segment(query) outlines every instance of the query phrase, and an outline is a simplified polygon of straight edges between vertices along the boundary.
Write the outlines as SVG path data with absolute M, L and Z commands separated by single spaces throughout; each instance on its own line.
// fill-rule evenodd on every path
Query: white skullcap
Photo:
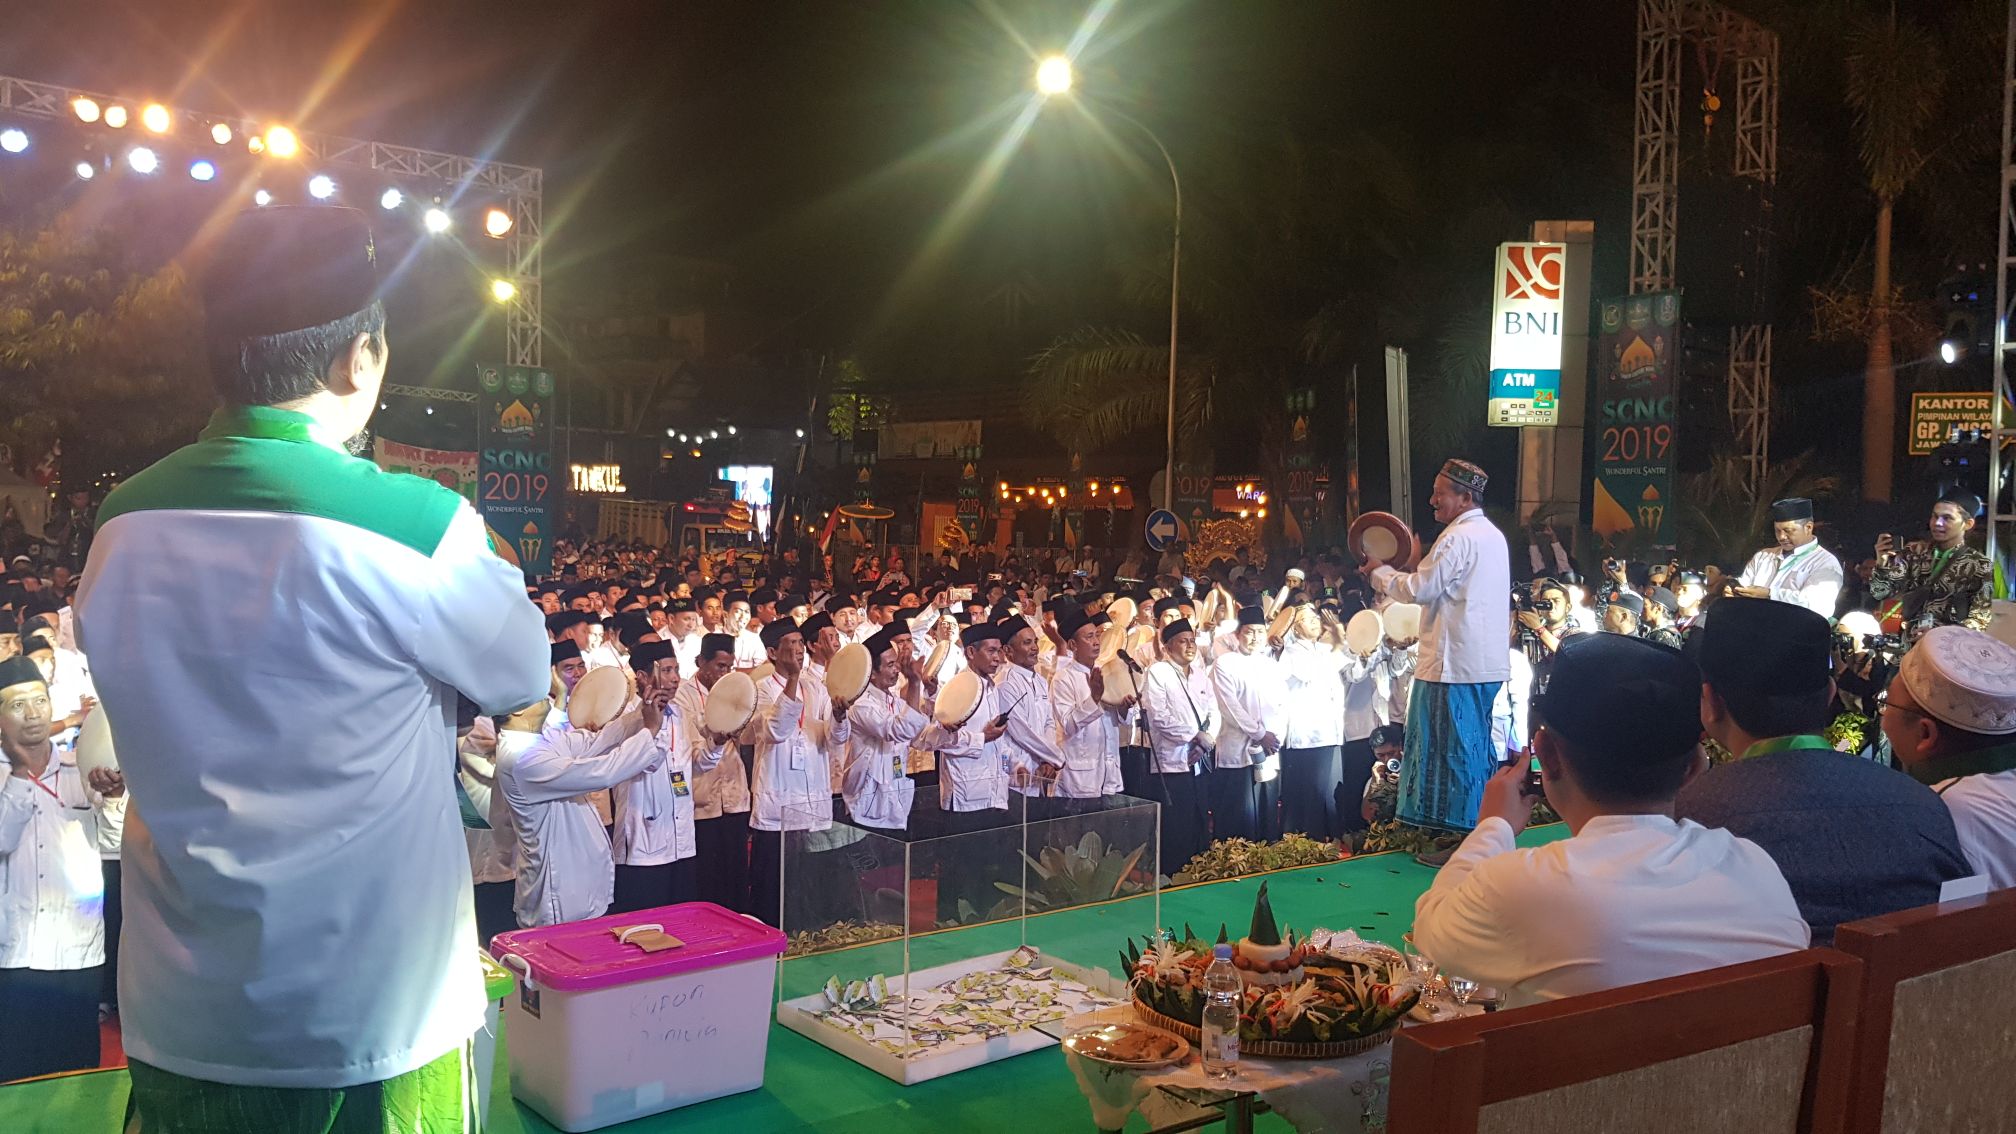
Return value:
M 1898 677 L 1926 715 L 1956 728 L 1983 735 L 2016 735 L 2016 648 L 1980 632 L 1960 626 L 1940 626 L 1925 633 L 1903 659 Z

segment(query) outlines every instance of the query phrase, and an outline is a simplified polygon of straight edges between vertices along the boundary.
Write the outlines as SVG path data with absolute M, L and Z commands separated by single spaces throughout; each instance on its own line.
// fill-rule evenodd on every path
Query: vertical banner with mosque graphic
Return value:
M 1675 546 L 1677 510 L 1673 505 L 1673 472 L 1677 431 L 1674 371 L 1678 357 L 1680 294 L 1676 291 L 1656 291 L 1606 301 L 1601 305 L 1596 388 L 1591 394 L 1594 412 L 1590 425 L 1595 450 L 1591 524 L 1606 545 L 1644 550 L 1665 549 Z
M 553 469 L 554 377 L 544 369 L 486 364 L 478 366 L 479 465 L 477 483 L 477 505 L 498 553 L 530 575 L 547 575 L 551 570 L 554 517 L 564 487 Z
M 1316 407 L 1316 396 L 1314 388 L 1298 388 L 1288 394 L 1286 403 L 1290 422 L 1290 432 L 1283 459 L 1286 482 L 1282 489 L 1284 531 L 1288 542 L 1298 548 L 1310 545 L 1316 515 L 1318 462 L 1310 431 L 1310 419 Z

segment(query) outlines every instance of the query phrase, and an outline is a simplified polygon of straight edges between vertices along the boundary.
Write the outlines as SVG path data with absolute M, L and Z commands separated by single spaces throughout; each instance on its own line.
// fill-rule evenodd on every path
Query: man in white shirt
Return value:
M 1103 704 L 1105 688 L 1102 672 L 1092 667 L 1100 651 L 1103 626 L 1076 610 L 1059 614 L 1058 629 L 1064 640 L 1050 685 L 1051 708 L 1059 726 L 1065 763 L 1057 778 L 1056 792 L 1062 799 L 1094 799 L 1123 792 L 1119 748 L 1119 722 L 1124 713 L 1131 712 L 1132 698 L 1116 709 Z
M 1416 905 L 1414 943 L 1447 971 L 1501 989 L 1509 1007 L 1562 998 L 1773 956 L 1807 947 L 1811 933 L 1782 874 L 1764 849 L 1729 832 L 1671 818 L 1673 798 L 1681 785 L 1707 765 L 1699 746 L 1701 674 L 1684 655 L 1642 640 L 1597 634 L 1571 637 L 1557 654 L 1548 686 L 1534 699 L 1535 743 L 1546 799 L 1569 825 L 1574 837 L 1527 850 L 1514 846 L 1532 805 L 1525 764 L 1511 761 L 1488 782 L 1479 821 Z
M 1180 617 L 1161 627 L 1162 658 L 1146 670 L 1142 697 L 1151 740 L 1151 797 L 1164 805 L 1158 869 L 1172 875 L 1208 845 L 1206 777 L 1214 751 L 1219 722 L 1218 705 L 1208 668 L 1196 667 L 1198 649 L 1190 623 Z
M 1950 624 L 1927 630 L 1904 656 L 1897 679 L 1891 683 L 1880 722 L 1903 769 L 1937 792 L 1951 814 L 1961 848 L 1970 866 L 1996 890 L 2016 886 L 2016 649 L 1982 632 Z
M 68 746 L 53 743 L 54 715 L 45 680 L 32 662 L 18 655 L 0 662 L 0 1021 L 0 1082 L 98 1066 L 97 1014 L 104 952 L 101 908 L 102 878 L 96 839 L 96 807 L 102 796 L 124 794 L 118 773 L 99 770 L 86 783 Z
M 1024 797 L 1024 810 L 1031 821 L 1051 818 L 1055 809 L 1044 806 L 1066 761 L 1061 748 L 1061 734 L 1049 694 L 1049 682 L 1037 673 L 1040 633 L 1020 617 L 1003 624 L 1004 653 L 1008 664 L 1000 671 L 996 685 L 997 698 L 1007 716 L 1002 744 L 1010 757 L 1012 789 Z
M 515 911 L 521 927 L 547 926 L 602 916 L 613 902 L 614 861 L 610 842 L 599 816 L 584 795 L 605 790 L 661 765 L 667 757 L 661 732 L 670 695 L 659 695 L 641 678 L 639 704 L 612 722 L 587 721 L 574 728 L 539 730 L 533 711 L 512 716 L 498 726 L 496 785 L 511 810 L 518 841 Z
M 690 599 L 672 599 L 666 605 L 666 624 L 659 636 L 671 645 L 679 664 L 681 680 L 691 680 L 697 669 L 700 643 L 703 636 L 699 615 Z
M 694 779 L 718 766 L 732 737 L 705 736 L 699 744 L 690 743 L 675 697 L 682 683 L 670 644 L 647 640 L 632 650 L 629 661 L 637 676 L 640 699 L 648 688 L 665 709 L 659 742 L 667 757 L 656 766 L 613 786 L 615 818 L 612 844 L 615 867 L 612 912 L 624 913 L 699 900 L 694 813 Z
M 486 948 L 494 936 L 518 928 L 514 906 L 515 900 L 517 838 L 510 810 L 495 785 L 497 727 L 493 718 L 478 715 L 457 741 L 458 775 L 462 789 L 476 813 L 488 823 L 487 829 L 465 826 L 464 835 L 469 854 L 479 945 Z
M 199 1117 L 306 1089 L 330 1113 L 351 1091 L 410 1100 L 402 1124 L 452 1130 L 464 1112 L 468 1047 L 484 1016 L 468 858 L 455 802 L 453 706 L 459 693 L 493 716 L 544 702 L 550 677 L 539 609 L 526 599 L 522 572 L 493 553 L 482 520 L 461 496 L 427 479 L 385 472 L 346 451 L 376 410 L 388 358 L 378 276 L 365 218 L 354 210 L 322 206 L 250 209 L 224 224 L 201 289 L 212 378 L 224 404 L 197 441 L 125 481 L 107 497 L 76 606 L 76 626 L 133 795 L 122 847 L 121 1025 L 138 1128 L 218 1128 Z M 274 1122 L 261 1134 L 292 1134 L 297 1127 Z
M 1282 666 L 1262 648 L 1266 645 L 1266 619 L 1259 607 L 1245 607 L 1237 611 L 1232 650 L 1218 657 L 1211 667 L 1213 686 L 1223 722 L 1216 741 L 1212 789 L 1213 836 L 1217 838 L 1278 839 L 1282 736 L 1286 732 L 1287 688 Z
M 1301 833 L 1318 840 L 1334 839 L 1342 828 L 1336 811 L 1345 720 L 1346 675 L 1365 666 L 1350 651 L 1337 649 L 1324 635 L 1319 611 L 1307 601 L 1290 597 L 1292 615 L 1279 650 L 1279 665 L 1285 692 L 1281 798 L 1283 830 Z
M 735 639 L 735 668 L 746 671 L 754 669 L 768 660 L 768 653 L 760 632 L 751 629 L 752 608 L 747 593 L 736 591 L 727 594 L 724 599 L 723 631 Z
M 1753 554 L 1738 578 L 1733 593 L 1741 597 L 1762 598 L 1797 603 L 1832 621 L 1846 577 L 1839 560 L 1818 542 L 1814 529 L 1814 507 L 1811 499 L 1791 498 L 1775 501 L 1769 509 L 1776 545 Z
M 740 743 L 727 744 L 718 765 L 694 775 L 694 821 L 699 898 L 739 912 L 750 912 L 748 816 L 751 804 L 747 766 Z M 683 746 L 689 751 L 706 740 L 704 725 L 707 696 L 722 677 L 734 671 L 734 642 L 727 634 L 702 634 L 694 678 L 681 684 L 675 698 Z
M 1406 722 L 1408 731 L 1407 757 L 1403 764 L 1398 812 L 1403 823 L 1460 833 L 1475 825 L 1483 787 L 1498 762 L 1491 746 L 1491 715 L 1498 688 L 1510 676 L 1507 649 L 1511 629 L 1509 551 L 1505 538 L 1486 517 L 1481 507 L 1488 479 L 1483 470 L 1470 462 L 1451 458 L 1436 477 L 1430 501 L 1436 520 L 1447 525 L 1414 572 L 1405 574 L 1372 559 L 1361 568 L 1378 589 L 1397 601 L 1422 605 L 1419 655 Z M 1441 866 L 1447 852 L 1421 857 L 1425 864 Z
M 907 827 L 916 787 L 905 772 L 909 748 L 934 729 L 924 710 L 922 681 L 903 681 L 906 664 L 914 668 L 915 658 L 894 647 L 894 636 L 885 629 L 864 644 L 871 656 L 870 686 L 848 711 L 851 736 L 841 790 L 851 820 L 858 825 L 898 831 Z M 823 632 L 838 636 L 829 624 Z
M 798 926 L 808 922 L 797 914 L 820 896 L 795 889 L 789 892 L 791 911 L 785 909 L 787 893 L 780 885 L 785 831 L 823 831 L 831 828 L 833 768 L 843 766 L 851 733 L 845 706 L 829 696 L 822 685 L 813 685 L 804 672 L 805 650 L 801 629 L 787 619 L 766 625 L 762 638 L 774 671 L 757 684 L 758 710 L 749 727 L 756 743 L 752 772 L 751 887 L 755 916 L 782 928 L 787 917 Z
M 999 624 L 982 622 L 962 630 L 961 642 L 966 664 L 981 680 L 982 696 L 978 707 L 958 729 L 948 729 L 935 749 L 939 758 L 940 809 L 947 813 L 948 828 L 955 832 L 985 829 L 1000 823 L 1005 815 L 981 814 L 1008 810 L 1011 759 L 1001 739 L 1006 732 L 994 677 L 1005 662 L 1001 644 L 1004 628 Z

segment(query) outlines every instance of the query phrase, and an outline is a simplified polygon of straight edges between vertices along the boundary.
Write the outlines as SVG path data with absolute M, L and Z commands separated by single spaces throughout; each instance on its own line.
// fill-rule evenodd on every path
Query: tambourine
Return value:
M 1352 552 L 1361 559 L 1375 559 L 1403 571 L 1412 570 L 1420 556 L 1419 542 L 1410 527 L 1398 517 L 1389 512 L 1365 512 L 1350 526 L 1347 542 Z
M 618 716 L 631 695 L 631 687 L 625 675 L 627 667 L 601 666 L 591 670 L 577 682 L 568 702 L 567 714 L 570 725 L 575 728 L 592 731 L 602 729 Z
M 1386 608 L 1383 615 L 1385 633 L 1388 638 L 1397 642 L 1419 639 L 1421 624 L 1421 607 L 1411 603 L 1394 603 Z
M 1385 625 L 1380 613 L 1369 609 L 1356 612 L 1345 626 L 1345 643 L 1352 652 L 1361 656 L 1373 653 L 1385 635 Z
M 1122 597 L 1116 599 L 1104 608 L 1112 624 L 1120 626 L 1124 630 L 1131 627 L 1138 613 L 1137 606 L 1133 599 Z
M 80 728 L 74 750 L 77 767 L 87 778 L 92 771 L 100 769 L 116 772 L 120 770 L 115 752 L 113 736 L 105 708 L 101 705 L 89 712 Z
M 746 673 L 732 672 L 721 677 L 708 693 L 702 715 L 702 723 L 707 732 L 719 736 L 731 736 L 740 733 L 753 717 L 757 707 L 757 693 L 755 683 Z
M 851 704 L 863 694 L 868 687 L 873 660 L 866 646 L 859 643 L 850 643 L 837 651 L 826 671 L 825 682 L 827 693 L 844 704 Z
M 921 673 L 926 680 L 934 679 L 941 671 L 950 654 L 951 642 L 946 640 L 939 640 L 934 645 L 924 664 Z
M 942 685 L 934 703 L 933 716 L 937 723 L 949 729 L 961 729 L 978 709 L 984 694 L 983 680 L 974 670 L 968 669 L 956 674 Z
M 1267 634 L 1270 641 L 1282 641 L 1295 622 L 1303 603 L 1285 603 L 1270 621 Z
M 1134 680 L 1125 659 L 1116 656 L 1104 662 L 1100 667 L 1103 683 L 1101 701 L 1105 706 L 1117 708 L 1135 694 Z
M 1129 651 L 1136 654 L 1153 656 L 1159 650 L 1159 633 L 1156 627 L 1140 626 L 1135 628 L 1129 633 L 1127 647 Z
M 747 672 L 752 684 L 761 682 L 775 673 L 775 665 L 768 661 L 764 661 Z

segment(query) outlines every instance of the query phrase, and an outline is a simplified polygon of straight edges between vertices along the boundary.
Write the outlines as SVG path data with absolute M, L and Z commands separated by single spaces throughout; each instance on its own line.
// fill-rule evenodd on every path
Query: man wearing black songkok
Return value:
M 1770 513 L 1776 546 L 1759 551 L 1751 558 L 1737 580 L 1733 593 L 1740 597 L 1768 599 L 1799 604 L 1824 617 L 1832 620 L 1846 576 L 1838 559 L 1819 543 L 1814 529 L 1814 505 L 1809 498 L 1787 498 L 1772 503 Z
M 1763 846 L 1781 868 L 1819 945 L 1831 943 L 1836 924 L 1936 902 L 1943 882 L 1971 874 L 1949 814 L 1936 795 L 1901 772 L 1834 750 L 1821 734 L 1830 722 L 1833 693 L 1830 629 L 1825 619 L 1794 603 L 1730 597 L 1719 602 L 1699 637 L 1697 654 L 1705 684 L 1700 710 L 1705 731 L 1736 757 L 1680 790 L 1675 815 L 1734 832 Z

